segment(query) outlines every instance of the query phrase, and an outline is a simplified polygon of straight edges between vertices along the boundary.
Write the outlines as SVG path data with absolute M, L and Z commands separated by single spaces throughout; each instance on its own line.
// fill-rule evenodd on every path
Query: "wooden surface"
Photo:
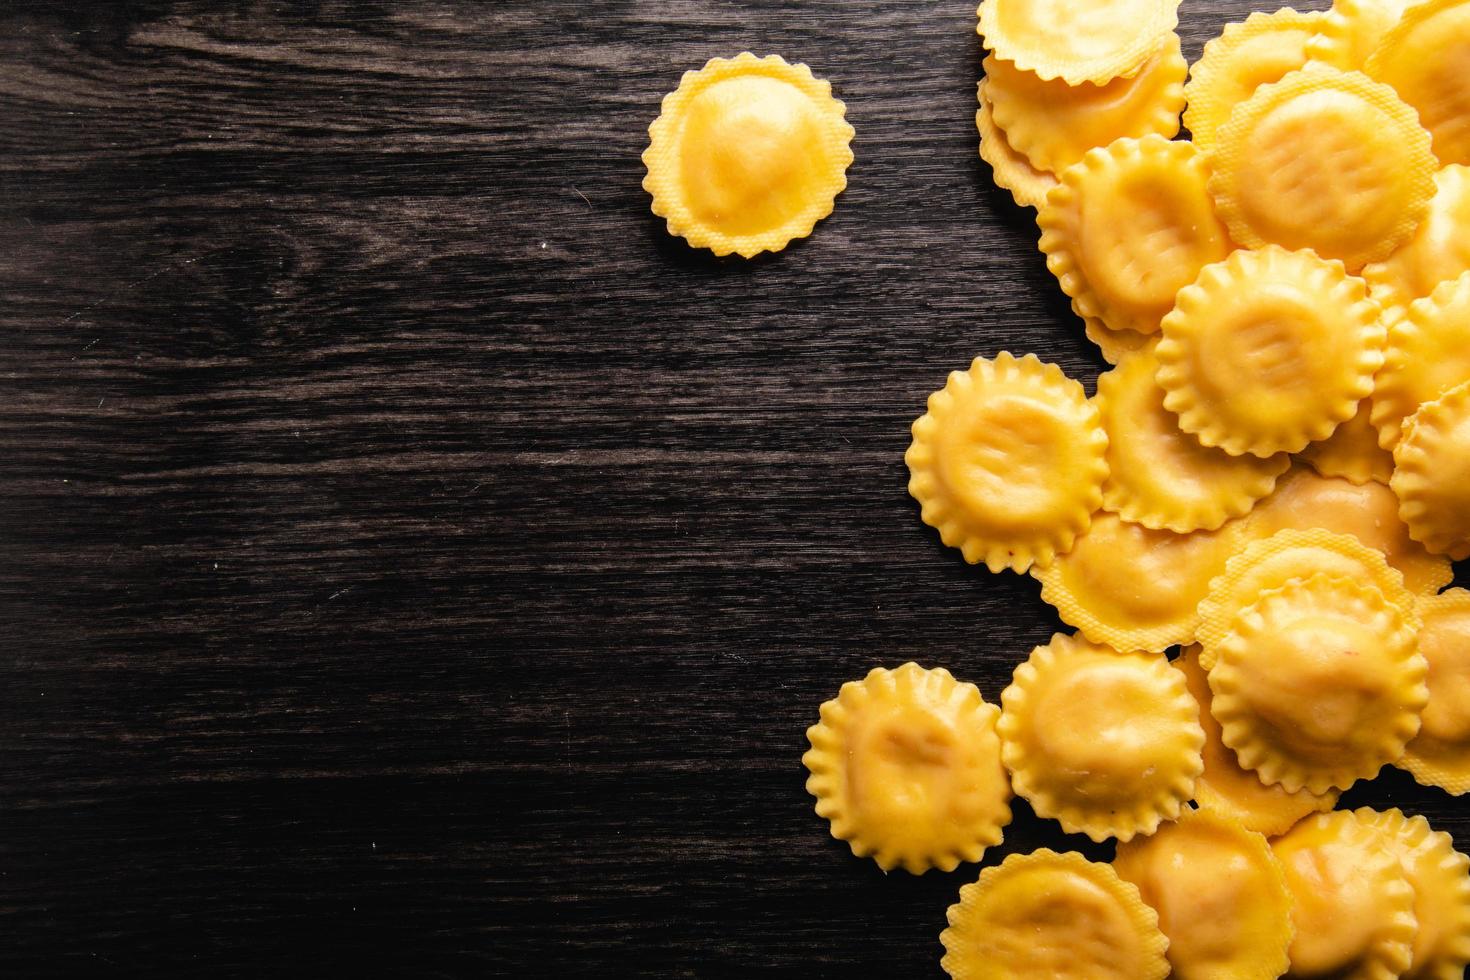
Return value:
M 977 870 L 886 877 L 830 839 L 803 789 L 804 728 L 843 681 L 912 658 L 949 667 L 995 700 L 1017 661 L 1059 626 L 1030 579 L 975 571 L 937 543 L 905 493 L 907 426 L 949 370 L 1002 349 L 1039 351 L 1090 383 L 1100 365 L 1036 254 L 1030 214 L 1012 206 L 975 155 L 973 3 L 726 0 L 356 3 L 9 0 L 0 16 L 0 832 L 0 971 L 8 975 L 266 976 L 355 968 L 364 975 L 936 975 L 945 907 Z M 813 238 L 772 259 L 721 262 L 667 238 L 640 187 L 646 127 L 683 70 L 747 48 L 807 61 L 833 82 L 858 133 L 850 188 Z M 1347 799 L 1401 803 L 1470 842 L 1465 806 L 1392 775 Z M 1186 54 L 1250 4 L 1186 3 Z M 1073 842 L 1020 806 L 1005 852 Z

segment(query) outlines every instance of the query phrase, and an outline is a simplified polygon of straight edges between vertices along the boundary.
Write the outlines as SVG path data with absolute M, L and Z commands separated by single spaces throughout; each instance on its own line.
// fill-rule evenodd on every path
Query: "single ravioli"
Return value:
M 1416 109 L 1422 125 L 1433 135 L 1433 150 L 1442 164 L 1470 164 L 1470 0 L 1429 0 L 1407 6 L 1400 21 L 1390 30 L 1367 60 L 1365 71 L 1374 78 L 1391 85 L 1405 102 Z
M 1011 147 L 1004 132 L 995 125 L 986 80 L 982 79 L 977 90 L 979 105 L 976 121 L 980 137 L 979 156 L 991 166 L 995 183 L 1010 192 L 1018 205 L 1025 207 L 1040 207 L 1047 193 L 1057 182 L 1054 174 L 1037 169 Z
M 1435 192 L 1428 215 L 1408 241 L 1384 261 L 1365 266 L 1362 273 L 1370 288 L 1370 294 L 1386 311 L 1400 315 L 1415 300 L 1430 296 L 1439 285 L 1470 271 L 1470 167 L 1449 164 L 1435 175 Z
M 1410 537 L 1408 528 L 1399 517 L 1399 500 L 1385 483 L 1373 482 L 1357 484 L 1343 478 L 1327 478 L 1298 465 L 1280 479 L 1274 492 L 1256 505 L 1249 517 L 1249 537 L 1261 539 L 1286 529 L 1308 530 L 1315 528 L 1352 536 L 1369 548 L 1381 553 L 1387 563 L 1402 575 L 1402 588 L 1416 595 L 1431 595 L 1450 583 L 1454 572 L 1447 558 L 1429 554 L 1421 544 Z M 1374 580 L 1390 599 L 1402 594 L 1396 583 Z
M 1098 319 L 1091 317 L 1083 317 L 1085 337 L 1098 347 L 1103 360 L 1112 365 L 1117 365 L 1128 354 L 1151 346 L 1156 340 L 1156 336 L 1143 334 L 1130 330 L 1114 330 Z
M 1178 133 L 1184 101 L 1184 81 L 1188 70 L 1177 35 L 1172 33 L 1135 76 L 1115 79 L 1101 85 L 1070 85 L 1057 79 L 1045 80 L 991 54 L 986 57 L 983 64 L 996 123 L 1007 135 L 1009 143 L 1039 169 L 1060 172 L 1081 159 L 1092 148 L 1106 146 L 1118 138 L 1157 135 L 1170 139 Z
M 1255 502 L 1271 493 L 1279 477 L 1291 464 L 1288 453 L 1262 459 L 1252 455 L 1236 456 L 1205 445 L 1180 429 L 1177 418 L 1165 408 L 1163 390 L 1157 385 L 1158 361 L 1151 349 L 1127 356 L 1117 367 L 1099 376 L 1094 400 L 1108 438 L 1109 477 L 1104 486 L 1103 507 L 1147 528 L 1170 530 L 1182 534 L 1201 529 L 1214 530 L 1230 519 L 1248 514 Z
M 807 730 L 811 748 L 802 758 L 810 773 L 806 788 L 817 798 L 816 813 L 830 821 L 833 837 L 849 842 L 855 856 L 872 856 L 884 871 L 900 866 L 915 875 L 934 867 L 950 872 L 962 861 L 979 862 L 987 847 L 998 844 L 1011 817 L 1011 791 L 1001 760 L 996 725 L 999 709 L 984 701 L 975 685 L 959 682 L 944 668 L 927 670 L 908 662 L 894 671 L 876 667 L 863 681 L 844 684 L 838 697 L 821 705 L 821 721 Z
M 958 903 L 947 909 L 948 926 L 939 937 L 946 951 L 940 965 L 954 980 L 992 980 L 1003 977 L 1044 977 L 1059 980 L 1164 980 L 1170 969 L 1164 955 L 1167 941 L 1159 930 L 1157 913 L 1141 900 L 1137 887 L 1121 879 L 1111 866 L 1088 861 L 1076 852 L 1060 853 L 1045 848 L 1029 854 L 1008 856 L 1000 865 L 984 869 L 978 881 L 961 887 Z
M 1385 258 L 1408 239 L 1427 213 L 1434 186 L 1435 162 L 1428 133 L 1419 124 L 1416 113 L 1389 88 L 1360 74 L 1310 66 L 1257 89 L 1218 130 L 1211 152 L 1210 189 L 1234 240 L 1252 248 L 1274 243 L 1290 249 L 1311 249 L 1324 258 L 1341 260 L 1352 270 Z
M 1405 9 L 1418 0 L 1335 0 L 1307 47 L 1309 57 L 1339 70 L 1360 69 L 1388 31 L 1399 22 Z
M 1320 13 L 1300 13 L 1287 7 L 1271 14 L 1253 12 L 1244 22 L 1225 24 L 1222 34 L 1206 43 L 1201 57 L 1190 70 L 1190 79 L 1185 89 L 1187 104 L 1184 114 L 1184 123 L 1196 145 L 1205 151 L 1213 145 L 1216 131 L 1229 117 L 1235 106 L 1249 99 L 1261 85 L 1277 82 L 1287 74 L 1303 67 L 1308 60 L 1307 45 L 1326 16 Z
M 1317 528 L 1284 528 L 1268 535 L 1255 527 L 1254 513 L 1247 527 L 1247 537 L 1256 537 L 1244 550 L 1228 559 L 1224 573 L 1214 580 L 1200 606 L 1200 623 L 1196 636 L 1203 648 L 1200 661 L 1206 671 L 1214 668 L 1218 651 L 1239 612 L 1256 602 L 1263 594 L 1279 589 L 1289 583 L 1323 573 L 1370 583 L 1401 611 L 1413 626 L 1417 627 L 1414 596 L 1405 586 L 1401 572 L 1389 565 L 1382 552 L 1364 544 L 1354 535 Z
M 1274 980 L 1286 971 L 1292 932 L 1290 917 L 1291 902 L 1282 869 L 1264 836 L 1219 813 L 1186 809 L 1176 822 L 1161 826 L 1155 834 L 1118 845 L 1114 866 L 1121 877 L 1137 886 L 1145 903 L 1157 911 L 1160 927 L 1169 941 L 1167 955 L 1175 980 Z
M 652 212 L 666 219 L 669 232 L 718 255 L 736 253 L 748 258 L 764 251 L 780 251 L 793 239 L 809 236 L 817 222 L 831 213 L 837 195 L 846 187 L 846 170 L 854 158 L 850 146 L 855 130 L 846 122 L 844 103 L 832 97 L 830 83 L 814 78 L 806 64 L 793 65 L 774 55 L 759 59 L 747 51 L 732 59 L 713 58 L 701 70 L 686 72 L 678 88 L 663 99 L 661 114 L 650 127 L 650 144 L 641 157 L 648 171 L 642 186 L 653 196 Z
M 1372 421 L 1379 431 L 1379 445 L 1391 451 L 1402 436 L 1403 423 L 1425 403 L 1437 399 L 1452 387 L 1470 378 L 1470 271 L 1439 285 L 1429 297 L 1411 302 L 1405 315 L 1393 321 L 1388 330 L 1384 365 L 1376 378 L 1372 399 Z
M 913 440 L 904 457 L 910 471 L 909 492 L 920 504 L 923 522 L 938 529 L 943 543 L 960 549 L 968 563 L 984 562 L 992 572 L 1007 568 L 1018 572 L 1049 563 L 1057 553 L 1069 550 L 1077 536 L 1086 530 L 1102 498 L 1101 486 L 1107 475 L 1106 437 L 1081 385 L 1029 354 L 1019 359 L 1003 351 L 993 361 L 978 357 L 967 372 L 951 372 L 946 387 L 929 396 L 927 412 L 912 425 Z
M 1207 175 L 1202 158 L 1189 142 L 1155 136 L 1121 140 L 1087 153 L 1082 160 L 1059 175 L 1060 182 L 1039 210 L 1040 248 L 1078 316 L 1100 318 L 1110 329 L 1157 333 L 1161 318 L 1173 308 L 1176 292 L 1196 279 L 1201 269 L 1224 258 L 1232 247 L 1206 190 Z
M 1381 846 L 1398 857 L 1414 892 L 1414 914 L 1418 924 L 1411 949 L 1411 962 L 1403 975 L 1414 980 L 1461 980 L 1470 961 L 1470 858 L 1455 849 L 1451 835 L 1434 831 L 1423 816 L 1406 817 L 1397 807 L 1382 812 L 1360 807 L 1354 815 L 1378 831 Z
M 1401 862 L 1381 845 L 1379 832 L 1353 811 L 1337 811 L 1308 818 L 1271 844 L 1282 867 L 1292 899 L 1293 941 L 1289 951 L 1289 978 L 1333 978 L 1337 980 L 1394 980 L 1409 966 L 1416 922 L 1413 912 L 1413 891 Z
M 1038 816 L 1056 818 L 1068 833 L 1082 832 L 1098 842 L 1114 836 L 1123 841 L 1155 831 L 1161 821 L 1174 819 L 1193 794 L 1202 763 L 1203 732 L 1182 677 L 1159 654 L 1125 653 L 1057 633 L 1048 645 L 1036 647 L 1027 661 L 1016 668 L 1011 685 L 1002 693 L 1002 716 L 998 726 L 1002 741 L 1002 756 L 1017 794 L 1029 800 Z
M 1424 710 L 1419 734 L 1410 742 L 1398 764 L 1424 786 L 1437 786 L 1456 796 L 1470 792 L 1470 592 L 1459 588 L 1419 599 L 1418 612 L 1422 622 L 1418 638 L 1420 653 L 1427 659 L 1429 699 Z
M 1046 80 L 1059 79 L 1070 85 L 1105 83 L 1114 78 L 1136 75 L 1176 28 L 1179 0 L 983 0 L 979 7 L 977 31 L 996 56 Z
M 1405 426 L 1405 435 L 1394 450 L 1395 469 L 1390 486 L 1400 502 L 1399 514 L 1411 536 L 1433 554 L 1444 555 L 1455 561 L 1470 559 L 1470 380 L 1451 389 L 1437 400 L 1422 405 Z
M 1304 787 L 1315 793 L 1348 788 L 1355 780 L 1374 777 L 1382 766 L 1396 761 L 1417 732 L 1427 697 L 1427 663 L 1416 649 L 1414 624 L 1375 587 L 1355 580 L 1319 574 L 1267 593 L 1235 617 L 1207 677 L 1213 694 L 1211 711 L 1221 726 L 1223 742 L 1235 751 L 1241 765 L 1258 773 L 1264 782 L 1295 791 Z
M 1362 280 L 1348 275 L 1340 262 L 1323 260 L 1311 252 L 1270 247 L 1237 251 L 1224 261 L 1203 268 L 1197 280 L 1179 291 L 1174 309 L 1162 320 L 1163 335 L 1156 349 L 1165 407 L 1179 417 L 1179 426 L 1207 446 L 1217 446 L 1234 455 L 1272 456 L 1280 452 L 1298 452 L 1314 441 L 1324 439 L 1355 414 L 1359 402 L 1373 390 L 1374 375 L 1384 361 L 1385 328 Z
M 1079 629 L 1088 640 L 1117 649 L 1158 652 L 1193 639 L 1199 619 L 1197 606 L 1240 542 L 1240 528 L 1233 523 L 1216 530 L 1179 534 L 1166 530 L 1152 530 L 1101 512 L 1068 553 L 1057 557 L 1046 569 L 1033 569 L 1031 574 L 1042 583 L 1041 598 L 1056 608 L 1063 621 Z
M 1233 751 L 1223 744 L 1219 724 L 1210 712 L 1212 697 L 1204 668 L 1199 663 L 1199 645 L 1187 647 L 1172 664 L 1184 674 L 1188 689 L 1199 705 L 1200 722 L 1207 738 L 1203 751 L 1204 768 L 1196 790 L 1196 803 L 1204 811 L 1221 814 L 1251 830 L 1270 836 L 1281 835 L 1307 815 L 1333 809 L 1340 795 L 1335 789 L 1316 795 L 1304 789 L 1291 793 L 1279 785 L 1265 785 L 1255 772 L 1241 768 Z
M 1376 482 L 1387 487 L 1392 474 L 1393 463 L 1391 454 L 1378 445 L 1378 432 L 1371 422 L 1371 401 L 1364 398 L 1353 418 L 1342 424 L 1327 439 L 1311 443 L 1300 456 L 1323 478 L 1339 477 L 1355 485 Z

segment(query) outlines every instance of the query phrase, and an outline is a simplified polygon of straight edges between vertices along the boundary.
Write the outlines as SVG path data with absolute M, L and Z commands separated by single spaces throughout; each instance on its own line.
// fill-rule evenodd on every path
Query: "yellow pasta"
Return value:
M 1210 189 L 1234 240 L 1251 248 L 1274 244 L 1291 249 L 1311 249 L 1324 258 L 1342 260 L 1351 271 L 1386 257 L 1407 240 L 1427 213 L 1434 186 L 1435 162 L 1428 133 L 1420 126 L 1416 114 L 1391 89 L 1360 74 L 1310 66 L 1257 89 L 1217 131 L 1211 154 Z
M 1108 364 L 1117 365 L 1127 354 L 1147 348 L 1156 341 L 1156 337 L 1131 330 L 1113 330 L 1097 318 L 1087 317 L 1083 318 L 1085 336 L 1098 347 L 1101 355 Z
M 980 136 L 979 155 L 992 169 L 992 175 L 997 185 L 1011 192 L 1017 204 L 1026 207 L 1040 207 L 1047 193 L 1057 182 L 1053 173 L 1034 168 L 1027 159 L 1011 147 L 1004 133 L 995 125 L 986 80 L 981 80 L 977 91 L 979 102 L 976 121 Z
M 1404 420 L 1413 415 L 1423 403 L 1435 400 L 1452 387 L 1470 377 L 1470 271 L 1439 285 L 1429 297 L 1411 302 L 1406 315 L 1394 321 L 1388 331 L 1384 365 L 1374 382 L 1371 420 L 1378 429 L 1380 446 L 1392 450 L 1401 437 Z
M 1312 443 L 1302 453 L 1300 457 L 1324 478 L 1339 477 L 1358 486 L 1372 481 L 1387 486 L 1392 474 L 1393 465 L 1392 456 L 1378 445 L 1378 431 L 1370 422 L 1371 402 L 1364 398 L 1353 418 L 1341 424 L 1327 439 Z
M 1139 72 L 1152 54 L 1159 50 L 1177 25 L 1178 0 L 983 0 L 978 9 L 978 32 L 995 55 L 1046 80 L 1060 79 L 1070 85 L 1101 84 L 1118 77 L 1131 77 Z
M 1118 138 L 1157 135 L 1169 139 L 1177 134 L 1184 101 L 1184 82 L 1188 67 L 1182 55 L 1178 36 L 1171 33 L 1160 49 L 1154 53 L 1135 76 L 1116 78 L 1101 85 L 1070 85 L 1058 79 L 1046 80 L 992 54 L 986 57 L 983 65 L 996 124 L 1007 134 L 1008 142 L 1037 168 L 1058 173 L 1080 160 L 1092 148 L 1106 146 Z
M 1413 911 L 1417 922 L 1410 963 L 1403 975 L 1418 980 L 1462 980 L 1470 960 L 1470 857 L 1456 850 L 1450 834 L 1434 831 L 1423 816 L 1407 817 L 1396 808 L 1382 812 L 1360 807 L 1353 815 L 1377 831 L 1380 845 L 1399 860 L 1414 893 Z
M 1341 263 L 1325 261 L 1308 251 L 1291 252 L 1272 246 L 1259 250 L 1234 252 L 1226 261 L 1205 267 L 1197 281 L 1179 291 L 1174 309 L 1162 320 L 1163 335 L 1156 350 L 1165 406 L 1179 417 L 1179 426 L 1208 446 L 1217 446 L 1234 455 L 1251 454 L 1263 457 L 1302 450 L 1311 442 L 1325 438 L 1355 414 L 1359 401 L 1373 390 L 1373 376 L 1384 360 L 1385 330 L 1361 280 L 1347 275 Z
M 1213 146 L 1216 131 L 1229 117 L 1235 106 L 1249 99 L 1260 86 L 1278 81 L 1287 74 L 1303 67 L 1308 60 L 1307 45 L 1325 18 L 1321 13 L 1300 13 L 1287 7 L 1271 14 L 1254 12 L 1242 23 L 1226 24 L 1220 36 L 1206 43 L 1202 56 L 1190 70 L 1190 78 L 1185 90 L 1187 105 L 1184 115 L 1184 123 L 1196 145 L 1206 150 Z
M 1387 311 L 1400 316 L 1413 300 L 1430 296 L 1440 284 L 1470 271 L 1470 166 L 1450 165 L 1441 169 L 1435 176 L 1435 192 L 1428 215 L 1409 240 L 1385 260 L 1365 266 L 1362 275 L 1369 284 L 1370 294 Z
M 1290 467 L 1290 458 L 1285 452 L 1272 457 L 1236 456 L 1204 445 L 1180 429 L 1177 418 L 1165 408 L 1163 391 L 1157 384 L 1158 361 L 1151 350 L 1129 355 L 1117 367 L 1099 376 L 1094 400 L 1108 438 L 1109 477 L 1104 485 L 1103 506 L 1131 522 L 1184 534 L 1200 529 L 1214 530 L 1228 520 L 1248 513 L 1256 501 L 1270 494 L 1280 475 Z
M 1191 798 L 1202 766 L 1203 733 L 1182 676 L 1157 654 L 1122 653 L 1059 633 L 1016 668 L 1012 682 L 1002 694 L 1002 716 L 998 726 L 1002 741 L 1002 756 L 1017 794 L 1029 800 L 1038 816 L 1057 818 L 1066 832 L 1082 832 L 1098 842 L 1112 836 L 1124 841 L 1154 831 L 1161 821 L 1176 818 L 1185 802 Z
M 821 705 L 821 721 L 807 730 L 811 748 L 802 759 L 811 774 L 806 787 L 817 798 L 816 813 L 830 821 L 833 837 L 849 842 L 855 856 L 872 856 L 885 872 L 899 866 L 916 875 L 934 866 L 950 872 L 962 861 L 978 862 L 988 847 L 1000 843 L 1003 827 L 1011 820 L 1011 791 L 1001 761 L 996 725 L 999 709 L 985 702 L 974 684 L 960 683 L 944 668 L 927 670 L 909 662 L 895 670 L 873 669 L 863 681 L 844 684 L 838 697 Z
M 1164 980 L 1170 970 L 1164 954 L 1168 942 L 1159 930 L 1157 913 L 1141 900 L 1137 887 L 1121 879 L 1111 866 L 1088 861 L 1080 855 L 1042 849 L 1029 854 L 1008 856 L 1000 865 L 985 869 L 977 882 L 961 887 L 958 903 L 947 909 L 948 927 L 939 936 L 946 951 L 940 965 L 954 980 L 992 980 L 999 977 L 1044 977 L 1056 980 Z
M 1423 544 L 1428 551 L 1457 561 L 1470 558 L 1470 379 L 1433 401 L 1422 405 L 1405 426 L 1405 435 L 1394 450 L 1395 469 L 1390 486 L 1400 502 L 1399 514 L 1413 539 Z
M 686 72 L 678 88 L 663 99 L 661 114 L 650 127 L 650 144 L 642 157 L 648 172 L 642 185 L 652 196 L 654 213 L 666 219 L 670 233 L 721 256 L 735 253 L 747 257 L 784 248 L 791 240 L 808 236 L 817 222 L 831 213 L 836 196 L 846 187 L 846 170 L 854 158 L 850 146 L 854 131 L 845 119 L 845 105 L 832 97 L 830 83 L 814 78 L 806 64 L 792 65 L 776 55 L 758 59 L 747 51 L 733 59 L 713 58 L 701 70 Z
M 1206 186 L 1207 172 L 1191 143 L 1155 137 L 1121 139 L 1086 154 L 1081 161 L 1059 175 L 1060 182 L 1039 210 L 1040 246 L 1053 273 L 1079 316 L 1098 318 L 1111 329 L 1155 333 L 1181 287 L 1193 282 L 1202 268 L 1225 257 L 1231 248 L 1224 226 L 1217 220 Z
M 1420 653 L 1427 659 L 1429 699 L 1423 713 L 1421 731 L 1408 745 L 1398 765 L 1411 773 L 1420 784 L 1439 787 L 1456 796 L 1470 792 L 1470 590 L 1453 589 L 1436 596 L 1421 597 L 1417 611 L 1423 623 L 1418 636 Z
M 1399 21 L 1368 58 L 1365 69 L 1369 75 L 1392 86 L 1401 98 L 1416 109 L 1422 125 L 1433 134 L 1433 150 L 1442 164 L 1470 164 L 1470 0 L 1428 0 L 1408 6 Z
M 1307 52 L 1312 59 L 1344 71 L 1361 68 L 1387 32 L 1400 20 L 1405 9 L 1417 0 L 1334 0 L 1331 8 L 1318 26 L 1317 33 L 1307 43 Z
M 913 441 L 904 456 L 910 471 L 909 492 L 920 503 L 922 520 L 939 531 L 943 543 L 960 549 L 968 563 L 984 562 L 993 572 L 1007 567 L 1022 573 L 1034 564 L 1045 566 L 1086 530 L 1102 498 L 1101 486 L 1107 475 L 1106 436 L 1080 384 L 1066 378 L 1058 367 L 1040 362 L 1033 354 L 1019 359 L 1003 351 L 993 361 L 978 357 L 967 372 L 953 371 L 945 388 L 930 396 L 927 413 L 913 424 Z

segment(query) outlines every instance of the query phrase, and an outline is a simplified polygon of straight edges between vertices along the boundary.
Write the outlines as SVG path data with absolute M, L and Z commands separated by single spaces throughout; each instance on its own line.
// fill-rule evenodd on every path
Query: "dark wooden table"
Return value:
M 976 868 L 914 878 L 853 859 L 812 813 L 799 760 L 818 703 L 875 664 L 945 664 L 996 700 L 1015 663 L 1059 626 L 1030 579 L 970 569 L 919 523 L 901 457 L 927 393 L 978 353 L 1035 350 L 1089 382 L 1101 366 L 1036 253 L 1032 219 L 994 188 L 975 151 L 974 90 L 981 59 L 970 0 L 255 2 L 8 0 L 0 14 L 0 960 L 6 976 L 536 975 L 935 975 L 945 908 Z M 747 48 L 807 61 L 833 82 L 858 133 L 850 188 L 813 238 L 772 259 L 722 262 L 667 238 L 640 187 L 646 127 L 683 70 Z M 1466 808 L 1395 773 L 1350 793 L 1348 802 L 1399 803 L 1470 840 Z M 1186 3 L 1186 54 L 1251 3 Z M 1022 806 L 1000 855 L 1069 840 Z

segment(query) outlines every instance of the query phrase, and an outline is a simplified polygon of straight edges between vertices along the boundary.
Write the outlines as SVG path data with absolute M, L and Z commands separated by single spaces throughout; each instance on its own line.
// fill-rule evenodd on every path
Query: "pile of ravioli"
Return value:
M 1230 26 L 1188 67 L 1176 33 L 1178 0 L 984 0 L 977 15 L 988 54 L 979 93 L 980 154 L 1020 204 L 1035 207 L 1045 262 L 1110 365 L 1094 394 L 1033 355 L 978 358 L 930 397 L 906 457 L 923 520 L 971 563 L 1033 576 L 1072 633 L 1033 649 L 995 705 L 947 671 L 908 664 L 846 684 L 809 731 L 808 786 L 834 835 L 887 870 L 953 869 L 1000 843 L 1014 793 L 1067 831 L 1119 842 L 1111 865 L 1048 850 L 1010 856 L 962 889 L 941 938 L 952 977 L 1461 977 L 1470 958 L 1470 860 L 1418 815 L 1336 808 L 1340 792 L 1391 764 L 1456 797 L 1470 790 L 1470 591 L 1450 588 L 1453 561 L 1470 557 L 1470 0 L 1337 0 L 1330 12 L 1257 14 Z

